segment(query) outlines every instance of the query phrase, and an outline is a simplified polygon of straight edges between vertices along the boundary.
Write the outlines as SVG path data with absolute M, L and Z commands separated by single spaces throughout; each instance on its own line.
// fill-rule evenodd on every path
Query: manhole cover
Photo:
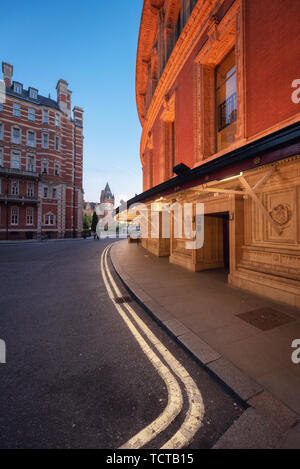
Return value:
M 123 296 L 125 297 L 119 297 L 115 298 L 115 302 L 118 304 L 122 304 L 127 303 L 132 301 L 132 298 L 128 296 Z
M 270 308 L 263 308 L 244 313 L 238 314 L 236 315 L 241 319 L 259 329 L 263 331 L 267 331 L 275 328 L 289 323 L 295 321 L 295 319 L 289 316 L 284 313 L 274 310 Z

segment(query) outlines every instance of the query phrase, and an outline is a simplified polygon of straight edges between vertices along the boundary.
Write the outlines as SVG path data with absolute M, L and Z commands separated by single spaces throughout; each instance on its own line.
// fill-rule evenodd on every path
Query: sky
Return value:
M 99 202 L 100 193 L 108 181 L 118 203 L 120 199 L 126 200 L 142 191 L 142 172 L 139 152 L 141 129 L 136 109 L 135 90 L 135 72 L 137 44 L 143 0 L 44 0 L 14 0 L 13 5 L 9 2 L 1 2 L 1 25 L 2 41 L 0 45 L 0 60 L 14 65 L 14 79 L 23 83 L 24 87 L 32 86 L 39 90 L 39 94 L 56 99 L 56 86 L 58 79 L 62 78 L 67 81 L 72 92 L 72 108 L 76 105 L 84 108 L 84 197 L 86 201 Z

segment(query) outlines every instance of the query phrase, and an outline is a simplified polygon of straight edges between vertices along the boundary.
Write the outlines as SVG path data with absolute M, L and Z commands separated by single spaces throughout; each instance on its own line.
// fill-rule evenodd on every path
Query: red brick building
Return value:
M 144 0 L 137 54 L 136 77 L 136 93 L 138 113 L 143 130 L 141 140 L 141 158 L 143 169 L 144 192 L 127 203 L 144 203 L 150 208 L 155 201 L 166 204 L 203 203 L 205 208 L 205 241 L 202 249 L 186 250 L 186 238 L 175 238 L 172 214 L 170 222 L 171 238 L 149 236 L 143 240 L 144 247 L 156 255 L 169 257 L 169 261 L 194 271 L 220 268 L 228 271 L 228 283 L 300 307 L 300 69 L 299 65 L 300 13 L 300 1 L 294 0 Z M 193 228 L 196 231 L 197 217 L 192 216 Z
M 41 96 L 36 88 L 30 87 L 26 90 L 21 82 L 12 81 L 13 67 L 6 63 L 1 63 L 5 85 L 5 100 L 0 105 L 0 239 L 20 239 L 37 238 L 45 234 L 54 238 L 77 236 L 82 232 L 82 210 L 83 192 L 82 183 L 83 161 L 83 109 L 75 106 L 71 114 L 71 92 L 66 81 L 60 79 L 57 84 L 57 100 Z

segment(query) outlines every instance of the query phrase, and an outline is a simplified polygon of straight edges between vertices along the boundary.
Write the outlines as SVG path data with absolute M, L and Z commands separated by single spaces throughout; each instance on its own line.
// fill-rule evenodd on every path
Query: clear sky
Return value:
M 135 92 L 135 68 L 138 34 L 143 0 L 44 0 L 16 0 L 12 3 L 8 1 L 1 3 L 1 35 L 0 60 L 14 65 L 14 79 L 23 83 L 25 87 L 32 86 L 38 88 L 40 94 L 56 98 L 56 83 L 60 77 L 68 81 L 72 92 L 72 106 L 77 105 L 84 108 L 84 179 L 85 201 L 98 201 L 101 190 L 108 181 L 117 198 L 128 198 L 142 191 L 142 175 L 139 148 L 141 129 L 136 109 Z

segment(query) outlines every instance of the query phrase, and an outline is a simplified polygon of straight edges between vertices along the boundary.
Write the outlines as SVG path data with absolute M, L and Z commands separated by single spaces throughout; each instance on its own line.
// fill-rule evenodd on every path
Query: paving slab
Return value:
M 183 345 L 198 359 L 204 364 L 207 364 L 216 360 L 220 358 L 220 354 L 217 352 L 192 332 L 187 333 L 180 336 L 180 340 Z
M 234 391 L 238 395 L 244 400 L 246 401 L 252 397 L 263 391 L 263 387 L 261 385 L 250 378 L 230 362 L 224 358 L 219 358 L 218 360 L 213 362 L 208 365 L 209 369 L 212 371 Z
M 213 448 L 214 449 L 273 449 L 277 447 L 281 435 L 279 429 L 259 415 L 255 409 L 249 408 L 244 413 L 229 429 L 219 440 Z

